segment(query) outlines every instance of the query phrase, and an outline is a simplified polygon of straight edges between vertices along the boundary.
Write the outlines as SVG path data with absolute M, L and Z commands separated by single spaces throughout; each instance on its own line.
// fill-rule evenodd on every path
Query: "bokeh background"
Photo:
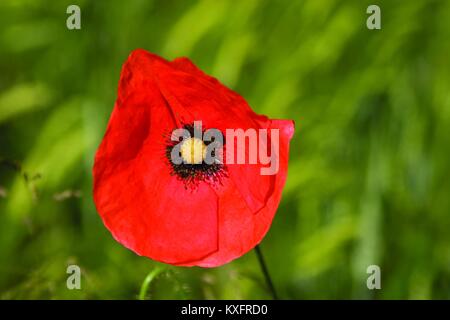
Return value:
M 265 299 L 269 297 L 254 251 L 221 268 L 209 269 L 165 266 L 134 254 L 114 241 L 96 213 L 91 194 L 93 158 L 114 104 L 121 66 L 132 49 L 143 48 L 170 59 L 187 55 L 201 68 L 244 96 L 256 111 L 274 118 L 295 119 L 297 132 L 292 140 L 288 180 L 276 218 L 261 246 L 278 293 L 283 299 L 450 299 L 450 0 L 345 1 L 341 0 L 149 1 L 87 1 L 1 0 L 0 8 L 0 299 L 137 299 L 147 274 L 159 266 L 165 270 L 148 283 L 145 299 Z M 375 3 L 382 9 L 382 31 L 366 29 L 366 6 Z M 75 263 L 82 268 L 82 290 L 67 290 L 66 267 Z M 81 6 L 81 30 L 68 30 L 66 8 L 70 3 Z M 373 264 L 380 265 L 382 290 L 368 290 L 366 267 Z

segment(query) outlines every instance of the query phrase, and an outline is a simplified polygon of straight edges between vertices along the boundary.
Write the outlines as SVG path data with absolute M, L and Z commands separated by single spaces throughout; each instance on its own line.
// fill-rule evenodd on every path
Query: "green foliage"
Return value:
M 91 194 L 93 157 L 113 106 L 121 67 L 131 50 L 141 47 L 170 59 L 187 55 L 201 68 L 243 95 L 257 112 L 276 118 L 295 119 L 296 133 L 292 141 L 288 181 L 278 213 L 262 246 L 270 272 L 281 297 L 302 299 L 319 298 L 393 299 L 402 298 L 450 298 L 450 181 L 449 177 L 450 115 L 450 0 L 378 1 L 382 11 L 382 30 L 366 29 L 366 8 L 372 2 L 355 0 L 215 1 L 77 1 L 82 13 L 82 30 L 68 30 L 65 24 L 67 7 L 73 1 L 1 0 L 0 8 L 0 299 L 138 299 L 142 286 L 141 298 L 164 299 L 206 298 L 251 299 L 270 299 L 253 251 L 224 267 L 212 269 L 167 267 L 156 277 L 152 270 L 160 270 L 162 265 L 134 254 L 114 241 L 96 213 Z M 82 272 L 82 290 L 66 289 L 66 266 L 72 263 L 80 265 Z M 373 264 L 380 265 L 382 273 L 382 290 L 366 289 L 366 267 Z

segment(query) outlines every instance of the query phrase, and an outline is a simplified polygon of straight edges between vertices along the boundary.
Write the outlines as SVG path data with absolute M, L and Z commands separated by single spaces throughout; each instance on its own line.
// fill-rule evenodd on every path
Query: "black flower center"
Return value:
M 166 157 L 171 168 L 171 174 L 175 175 L 185 182 L 185 187 L 195 187 L 199 182 L 204 181 L 216 183 L 226 176 L 226 168 L 223 163 L 221 154 L 224 144 L 224 140 L 220 141 L 213 136 L 205 140 L 205 130 L 194 126 L 193 124 L 184 125 L 178 136 L 174 138 L 173 134 L 168 138 L 166 149 Z

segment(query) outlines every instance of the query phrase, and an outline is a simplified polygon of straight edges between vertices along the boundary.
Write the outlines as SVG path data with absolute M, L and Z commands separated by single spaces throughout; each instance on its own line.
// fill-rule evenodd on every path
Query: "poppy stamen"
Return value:
M 182 142 L 180 150 L 181 156 L 186 163 L 191 164 L 201 164 L 206 157 L 207 148 L 203 141 L 197 138 L 188 138 Z

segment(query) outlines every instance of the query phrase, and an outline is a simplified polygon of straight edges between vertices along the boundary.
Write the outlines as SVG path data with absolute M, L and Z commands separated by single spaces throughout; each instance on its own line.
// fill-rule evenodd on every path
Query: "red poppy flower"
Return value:
M 98 211 L 105 225 L 117 241 L 138 254 L 163 262 L 176 265 L 212 267 L 221 265 L 241 256 L 256 246 L 268 231 L 280 201 L 287 173 L 289 143 L 294 131 L 293 120 L 273 120 L 255 113 L 241 96 L 224 86 L 216 79 L 205 74 L 186 58 L 178 58 L 171 62 L 140 49 L 132 52 L 123 67 L 119 82 L 118 97 L 103 139 L 96 154 L 93 172 L 94 178 L 94 200 Z M 189 133 L 193 130 L 195 121 L 201 121 L 203 129 L 214 128 L 225 134 L 227 129 L 268 129 L 269 151 L 277 155 L 278 167 L 276 174 L 262 175 L 261 169 L 268 166 L 259 162 L 255 164 L 236 164 L 219 161 L 213 164 L 203 164 L 203 153 L 192 154 L 191 160 L 176 166 L 168 156 L 175 145 L 168 138 L 174 129 L 185 128 Z M 226 149 L 230 144 L 226 136 L 221 149 L 227 154 L 231 151 L 237 152 L 238 144 Z M 273 147 L 274 137 L 271 128 L 279 131 L 279 149 Z M 181 154 L 185 160 L 190 149 L 183 144 Z M 206 146 L 192 138 L 188 147 L 198 144 Z

